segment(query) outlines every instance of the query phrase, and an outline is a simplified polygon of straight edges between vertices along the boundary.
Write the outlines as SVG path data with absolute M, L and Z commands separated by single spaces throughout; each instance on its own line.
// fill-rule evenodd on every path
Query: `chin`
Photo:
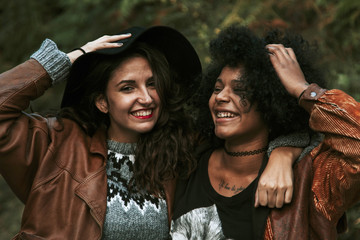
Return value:
M 224 140 L 232 136 L 231 135 L 231 134 L 228 133 L 223 131 L 219 131 L 215 130 L 215 135 L 219 138 Z
M 143 126 L 138 128 L 137 131 L 139 133 L 143 134 L 151 131 L 151 129 L 152 131 L 155 125 L 151 125 L 149 126 Z

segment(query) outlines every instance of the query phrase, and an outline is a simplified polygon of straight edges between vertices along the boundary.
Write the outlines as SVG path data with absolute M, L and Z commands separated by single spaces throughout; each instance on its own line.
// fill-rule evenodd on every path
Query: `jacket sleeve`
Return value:
M 47 119 L 35 114 L 28 114 L 23 111 L 29 106 L 30 101 L 41 96 L 52 84 L 52 80 L 50 76 L 44 68 L 46 67 L 49 71 L 56 72 L 52 69 L 58 67 L 59 62 L 48 58 L 47 63 L 43 61 L 44 67 L 35 59 L 30 59 L 24 63 L 0 75 L 0 173 L 21 201 L 25 203 L 37 170 L 45 154 L 48 154 L 48 147 L 51 140 L 49 137 Z M 49 53 L 43 56 L 49 57 Z
M 276 138 L 269 142 L 269 146 L 267 152 L 267 156 L 269 157 L 273 150 L 279 147 L 293 147 L 302 148 L 304 149 L 300 155 L 297 159 L 298 162 L 304 155 L 310 151 L 308 149 L 312 149 L 313 147 L 311 148 L 311 139 L 309 134 L 304 132 L 295 132 L 287 135 L 283 135 Z
M 314 193 L 314 202 L 317 210 L 322 212 L 329 221 L 337 221 L 348 208 L 355 203 L 360 200 L 360 104 L 347 94 L 339 90 L 328 90 L 322 89 L 315 84 L 311 84 L 301 97 L 300 103 L 310 114 L 309 124 L 312 129 L 323 134 L 325 139 L 310 153 L 313 160 L 313 173 L 314 171 L 312 190 Z

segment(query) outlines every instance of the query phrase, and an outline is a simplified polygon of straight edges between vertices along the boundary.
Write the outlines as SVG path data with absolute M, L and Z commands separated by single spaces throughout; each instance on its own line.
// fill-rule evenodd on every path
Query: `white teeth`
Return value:
M 215 115 L 219 118 L 233 118 L 235 115 L 233 113 L 227 112 L 219 112 Z
M 140 111 L 134 112 L 131 114 L 137 117 L 142 116 L 147 116 L 151 114 L 152 112 L 152 110 L 143 110 L 145 111 Z

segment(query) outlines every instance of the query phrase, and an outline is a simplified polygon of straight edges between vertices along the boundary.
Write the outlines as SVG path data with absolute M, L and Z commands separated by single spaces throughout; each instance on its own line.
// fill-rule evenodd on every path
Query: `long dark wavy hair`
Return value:
M 251 103 L 257 103 L 257 111 L 261 112 L 264 122 L 269 126 L 269 141 L 281 135 L 285 135 L 294 132 L 311 131 L 308 125 L 309 115 L 305 110 L 298 105 L 297 99 L 289 95 L 281 83 L 270 61 L 268 53 L 265 46 L 272 43 L 277 44 L 282 44 L 293 49 L 306 79 L 310 83 L 316 83 L 322 87 L 326 87 L 322 72 L 316 67 L 315 63 L 317 51 L 317 45 L 312 45 L 306 41 L 299 35 L 281 31 L 276 29 L 269 30 L 263 37 L 259 37 L 248 28 L 234 25 L 223 30 L 216 39 L 212 40 L 210 44 L 210 51 L 212 61 L 204 75 L 199 92 L 194 98 L 198 108 L 202 110 L 199 114 L 197 121 L 197 128 L 205 135 L 214 141 L 214 145 L 220 146 L 224 143 L 214 135 L 214 127 L 208 105 L 208 101 L 213 92 L 216 80 L 225 66 L 234 67 L 242 67 L 244 71 L 241 78 L 246 93 L 244 97 Z
M 161 106 L 159 118 L 156 124 L 152 130 L 141 135 L 137 143 L 135 154 L 134 174 L 131 184 L 157 195 L 161 195 L 163 191 L 162 187 L 164 182 L 178 177 L 187 177 L 195 167 L 195 163 L 193 155 L 194 149 L 194 140 L 192 123 L 191 119 L 184 110 L 185 98 L 182 94 L 181 87 L 176 83 L 180 81 L 175 71 L 172 70 L 163 54 L 159 51 L 144 43 L 138 42 L 120 54 L 116 55 L 92 55 L 88 62 L 89 63 L 84 78 L 88 77 L 84 96 L 78 105 L 61 109 L 57 116 L 61 121 L 61 118 L 68 118 L 78 123 L 89 136 L 93 135 L 97 129 L 103 127 L 107 128 L 110 123 L 108 115 L 103 113 L 96 108 L 95 103 L 98 96 L 102 94 L 106 96 L 105 92 L 107 84 L 113 73 L 120 64 L 127 59 L 137 56 L 141 56 L 148 60 L 153 73 L 156 89 L 161 101 Z M 76 79 L 72 79 L 71 71 L 69 81 L 76 81 Z

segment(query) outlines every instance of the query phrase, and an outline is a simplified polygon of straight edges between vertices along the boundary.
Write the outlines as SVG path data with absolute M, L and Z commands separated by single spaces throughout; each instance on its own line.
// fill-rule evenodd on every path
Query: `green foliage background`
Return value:
M 115 34 L 121 30 L 134 25 L 146 26 L 157 25 L 169 25 L 179 30 L 190 40 L 197 50 L 205 67 L 209 61 L 207 50 L 209 40 L 215 37 L 221 29 L 233 23 L 238 23 L 249 26 L 256 31 L 260 32 L 269 27 L 287 28 L 302 34 L 306 39 L 319 45 L 322 55 L 320 65 L 327 70 L 329 87 L 334 88 L 339 88 L 349 93 L 359 101 L 360 97 L 360 84 L 358 80 L 360 73 L 360 26 L 360 2 L 351 0 L 224 0 L 220 1 L 212 0 L 64 0 L 57 1 L 45 0 L 0 0 L 0 72 L 5 71 L 26 60 L 40 45 L 45 38 L 49 38 L 55 41 L 60 49 L 66 52 L 85 43 L 105 34 Z M 0 177 L 0 239 L 10 239 L 19 229 L 23 205 L 14 196 Z M 42 97 L 32 103 L 31 108 L 35 111 L 42 111 L 45 107 L 54 109 L 58 108 L 64 86 L 60 84 L 50 90 Z M 360 239 L 360 203 L 348 211 L 349 231 L 343 235 L 338 239 Z

